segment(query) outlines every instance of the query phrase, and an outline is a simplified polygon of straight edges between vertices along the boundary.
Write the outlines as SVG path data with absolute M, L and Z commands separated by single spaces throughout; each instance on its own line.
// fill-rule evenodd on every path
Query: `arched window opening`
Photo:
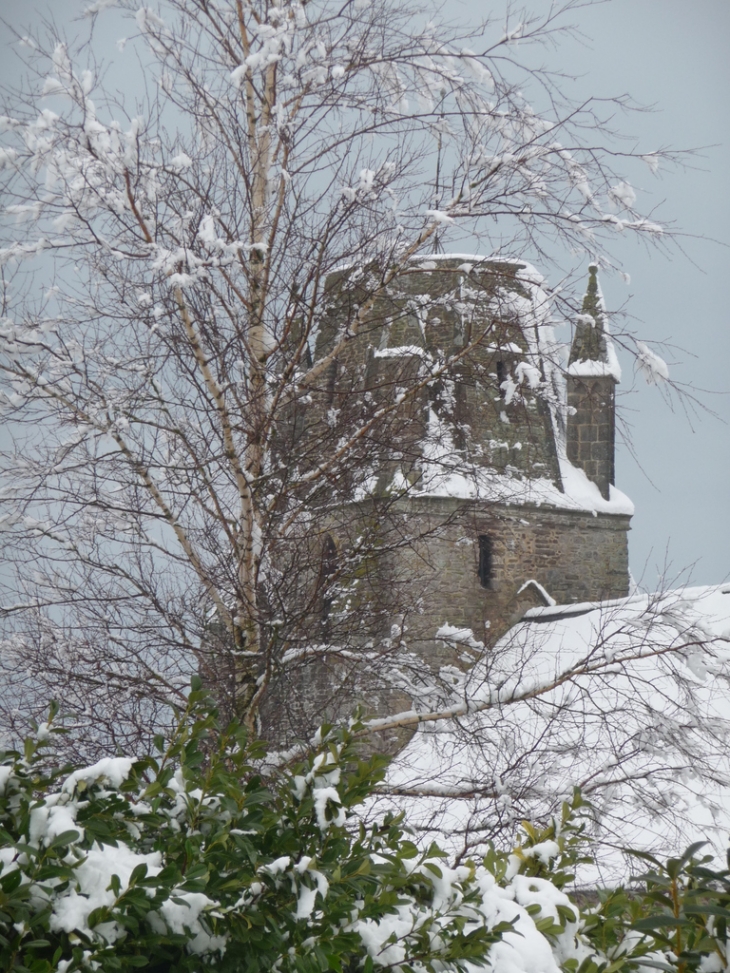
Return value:
M 492 540 L 488 535 L 479 535 L 478 540 L 478 575 L 480 583 L 483 588 L 491 588 L 493 572 L 493 563 Z

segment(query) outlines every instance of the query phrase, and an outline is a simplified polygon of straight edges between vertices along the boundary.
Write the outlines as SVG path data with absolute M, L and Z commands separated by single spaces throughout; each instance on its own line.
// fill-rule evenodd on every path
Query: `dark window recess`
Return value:
M 338 374 L 338 363 L 336 359 L 330 363 L 326 373 L 326 402 L 328 407 L 333 405 L 335 394 L 335 390 Z
M 497 382 L 499 390 L 500 396 L 504 398 L 505 392 L 502 387 L 502 383 L 507 379 L 507 370 L 504 361 L 498 360 L 496 363 Z
M 486 535 L 479 535 L 478 540 L 479 555 L 478 566 L 478 576 L 482 587 L 487 588 L 491 587 L 493 568 L 492 539 Z

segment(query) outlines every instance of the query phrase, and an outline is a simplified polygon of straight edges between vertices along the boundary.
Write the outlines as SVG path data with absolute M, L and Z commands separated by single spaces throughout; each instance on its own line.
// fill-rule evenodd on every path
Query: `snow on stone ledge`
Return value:
M 471 470 L 456 469 L 450 470 L 445 459 L 441 458 L 440 465 L 426 464 L 421 482 L 408 493 L 415 497 L 432 496 L 468 500 L 479 500 L 506 504 L 555 507 L 559 509 L 582 511 L 595 514 L 634 515 L 634 503 L 622 492 L 611 485 L 609 499 L 604 498 L 596 485 L 589 480 L 583 471 L 576 468 L 562 457 L 560 463 L 564 492 L 548 478 L 520 478 L 476 467 Z
M 543 599 L 546 606 L 552 607 L 557 605 L 556 601 L 538 581 L 534 579 L 529 579 L 520 587 L 517 593 L 518 596 L 531 589 L 535 589 Z
M 582 360 L 574 362 L 567 368 L 567 374 L 571 376 L 588 378 L 597 377 L 613 377 L 619 383 L 621 376 L 621 370 L 612 347 L 609 356 L 610 361 L 606 362 L 592 360 Z
M 584 471 L 572 465 L 563 455 L 559 457 L 561 477 L 566 497 L 570 498 L 578 508 L 599 513 L 609 513 L 633 516 L 635 509 L 633 502 L 620 490 L 611 484 L 609 499 L 604 499 L 595 483 L 589 480 Z
M 521 258 L 512 258 L 501 256 L 492 256 L 461 253 L 437 253 L 433 254 L 418 254 L 408 258 L 412 264 L 421 264 L 425 263 L 430 265 L 421 269 L 434 269 L 437 262 L 450 261 L 460 261 L 462 266 L 455 268 L 466 273 L 470 272 L 464 265 L 485 263 L 496 267 L 502 265 L 516 268 L 515 278 L 539 286 L 545 282 L 545 277 L 537 271 L 535 267 Z

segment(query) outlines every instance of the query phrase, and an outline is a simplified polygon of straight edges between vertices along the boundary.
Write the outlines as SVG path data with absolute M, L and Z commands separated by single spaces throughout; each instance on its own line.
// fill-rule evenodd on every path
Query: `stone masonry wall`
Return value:
M 615 446 L 615 380 L 611 377 L 583 378 L 567 375 L 567 397 L 569 412 L 567 423 L 566 452 L 571 463 L 584 471 L 590 480 L 597 485 L 604 499 L 609 497 L 609 485 L 615 482 L 614 466 Z
M 618 598 L 628 594 L 627 534 L 630 517 L 524 505 L 499 505 L 437 497 L 414 497 L 396 502 L 382 521 L 372 501 L 343 507 L 321 539 L 334 538 L 339 562 L 344 565 L 339 598 L 333 597 L 329 651 L 301 656 L 300 664 L 287 667 L 272 681 L 261 716 L 266 737 L 282 747 L 307 737 L 320 722 L 345 718 L 360 703 L 368 715 L 410 709 L 414 701 L 389 681 L 390 654 L 403 645 L 419 660 L 414 680 L 422 669 L 438 670 L 444 666 L 470 667 L 479 654 L 435 637 L 443 624 L 469 629 L 488 648 L 530 608 L 544 603 L 534 587 L 519 593 L 527 581 L 536 580 L 559 603 Z M 368 528 L 382 527 L 383 548 L 347 578 L 347 555 Z M 491 540 L 491 576 L 485 588 L 479 576 L 479 536 Z M 410 731 L 394 731 L 378 742 L 378 749 L 393 753 L 406 742 Z M 315 646 L 322 640 L 321 616 L 315 616 L 309 642 Z M 354 628 L 344 604 L 358 619 Z
M 400 424 L 381 437 L 388 444 L 380 462 L 384 488 L 396 469 L 418 464 L 429 412 L 443 422 L 453 440 L 455 455 L 466 463 L 497 470 L 518 470 L 521 475 L 545 477 L 559 485 L 560 477 L 552 423 L 544 398 L 523 375 L 528 363 L 534 375 L 538 364 L 528 346 L 524 325 L 511 306 L 518 299 L 529 304 L 530 288 L 519 276 L 524 264 L 479 262 L 472 265 L 457 258 L 440 260 L 427 269 L 415 262 L 370 307 L 356 335 L 346 344 L 333 368 L 330 392 L 314 393 L 307 405 L 309 424 L 319 415 L 329 417 L 334 409 L 346 435 L 348 422 L 362 422 L 361 402 L 372 402 L 374 408 L 389 404 L 402 390 L 415 386 L 424 360 L 433 368 L 450 356 L 453 360 L 442 380 L 430 383 L 411 399 Z M 327 278 L 329 316 L 318 338 L 315 358 L 321 358 L 334 343 L 345 325 L 356 317 L 359 304 L 367 305 L 368 292 L 362 283 L 351 283 L 345 270 Z
M 628 592 L 628 544 L 629 517 L 543 507 L 486 505 L 443 498 L 410 499 L 407 519 L 412 536 L 426 535 L 408 547 L 384 555 L 379 574 L 387 591 L 398 594 L 394 602 L 414 606 L 401 620 L 409 646 L 434 663 L 453 661 L 438 657 L 441 648 L 432 639 L 443 623 L 471 628 L 476 638 L 490 644 L 521 618 L 527 608 L 541 603 L 534 590 L 518 593 L 527 580 L 536 580 L 559 604 L 624 597 Z M 482 585 L 479 575 L 479 535 L 491 539 L 491 576 L 487 588 Z

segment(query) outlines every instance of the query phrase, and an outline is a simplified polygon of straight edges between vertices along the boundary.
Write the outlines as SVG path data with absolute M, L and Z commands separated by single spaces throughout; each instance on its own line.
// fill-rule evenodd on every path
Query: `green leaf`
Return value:
M 400 857 L 405 860 L 409 860 L 418 857 L 419 851 L 416 845 L 410 841 L 404 841 L 400 843 L 399 852 Z
M 79 831 L 75 830 L 68 830 L 55 837 L 51 843 L 46 846 L 48 850 L 51 850 L 71 844 L 80 840 L 81 836 Z
M 698 905 L 684 906 L 683 913 L 688 916 L 714 916 L 730 918 L 730 910 L 720 906 L 706 905 Z
M 678 860 L 680 865 L 685 864 L 695 857 L 697 852 L 702 848 L 706 846 L 709 842 L 705 840 L 698 841 L 690 845 L 685 851 L 681 858 Z
M 147 864 L 143 862 L 135 866 L 130 876 L 128 885 L 131 888 L 138 882 L 146 878 L 148 869 Z
M 443 878 L 443 873 L 439 866 L 434 863 L 430 861 L 426 861 L 423 867 L 433 874 L 438 878 Z
M 631 924 L 631 928 L 638 931 L 649 931 L 654 929 L 691 926 L 692 924 L 672 915 L 655 915 L 641 918 Z

